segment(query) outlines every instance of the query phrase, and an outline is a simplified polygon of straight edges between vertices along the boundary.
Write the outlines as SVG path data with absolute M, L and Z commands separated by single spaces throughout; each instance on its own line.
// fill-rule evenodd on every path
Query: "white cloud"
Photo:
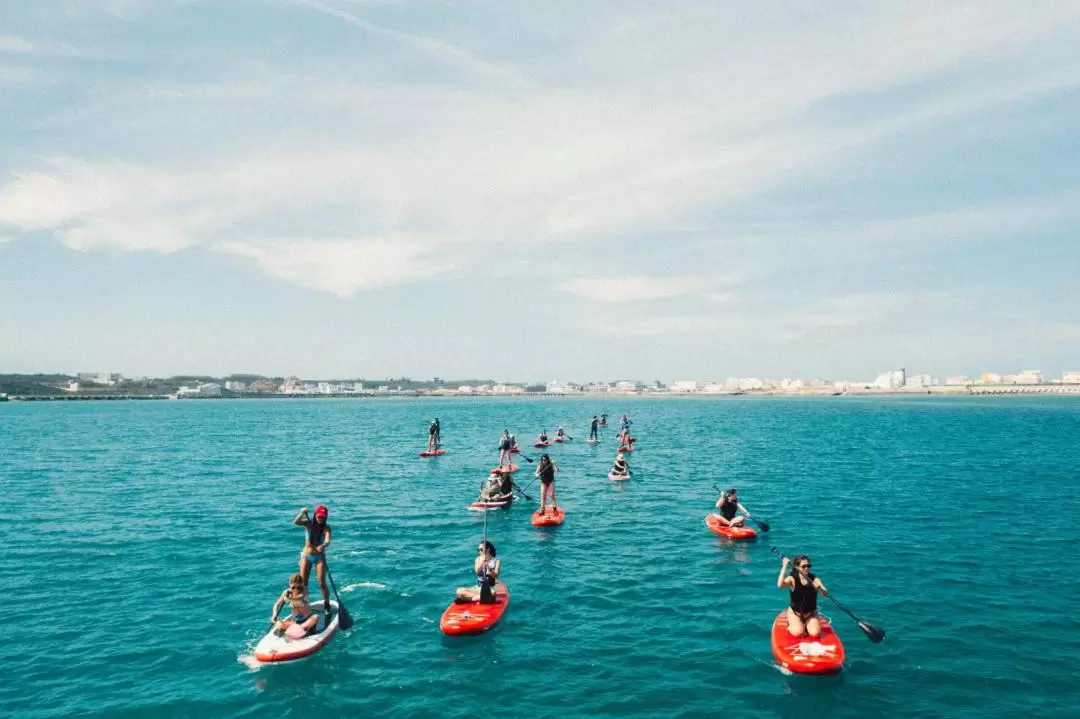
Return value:
M 621 303 L 639 300 L 652 300 L 676 297 L 697 292 L 702 282 L 696 278 L 685 277 L 677 278 L 659 278 L 643 276 L 628 276 L 611 278 L 600 277 L 568 279 L 558 285 L 559 289 L 590 301 L 609 303 Z
M 449 271 L 453 267 L 431 264 L 426 257 L 423 246 L 415 243 L 378 238 L 374 239 L 327 240 L 290 238 L 276 241 L 261 240 L 256 243 L 228 242 L 215 247 L 223 253 L 253 259 L 268 276 L 292 282 L 299 285 L 330 292 L 341 297 L 347 297 L 359 291 L 424 279 Z
M 0 35 L 0 53 L 31 53 L 34 49 L 34 45 L 25 39 L 12 35 Z

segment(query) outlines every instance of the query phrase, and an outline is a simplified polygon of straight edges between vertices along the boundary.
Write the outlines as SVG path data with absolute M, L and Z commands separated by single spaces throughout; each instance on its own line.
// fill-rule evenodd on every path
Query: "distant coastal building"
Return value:
M 498 383 L 494 385 L 492 389 L 492 394 L 497 395 L 519 395 L 524 394 L 525 388 L 519 385 Z
M 225 381 L 225 390 L 233 392 L 244 392 L 246 389 L 246 383 L 241 381 Z
M 1062 377 L 1062 384 L 1080 384 L 1080 371 L 1064 371 Z
M 619 380 L 614 383 L 613 392 L 630 393 L 636 393 L 642 389 L 642 383 L 634 380 Z
M 85 373 L 78 373 L 78 379 L 84 382 L 108 386 L 117 384 L 123 381 L 122 375 L 117 373 L 101 373 L 95 372 Z
M 610 391 L 610 386 L 604 382 L 591 382 L 583 386 L 583 391 L 591 393 L 605 393 Z
M 546 383 L 545 388 L 545 392 L 551 394 L 558 394 L 562 395 L 580 393 L 580 389 L 578 386 L 556 379 Z
M 895 370 L 887 370 L 878 375 L 872 384 L 872 387 L 878 389 L 898 389 L 904 387 L 906 383 L 906 371 L 902 368 Z
M 946 386 L 966 386 L 972 384 L 972 381 L 966 376 L 951 376 L 946 378 L 945 382 Z
M 285 394 L 299 394 L 303 392 L 303 384 L 299 377 L 294 376 L 290 376 L 285 378 L 285 379 L 279 390 L 280 393 Z
M 680 380 L 674 382 L 671 388 L 673 392 L 685 393 L 696 392 L 699 388 L 699 383 L 695 380 Z
M 1043 373 L 1039 370 L 1023 370 L 1016 375 L 1015 384 L 1042 384 L 1044 381 Z
M 272 393 L 277 392 L 279 388 L 276 383 L 265 379 L 261 379 L 253 382 L 250 386 L 250 391 L 258 393 Z

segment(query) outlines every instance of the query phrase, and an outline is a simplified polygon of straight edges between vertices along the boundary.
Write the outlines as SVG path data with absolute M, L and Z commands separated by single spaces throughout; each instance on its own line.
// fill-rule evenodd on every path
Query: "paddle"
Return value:
M 824 595 L 840 609 L 851 617 L 856 622 L 860 629 L 872 643 L 880 643 L 886 636 L 885 631 L 867 621 L 861 619 L 832 596 L 831 592 Z M 770 547 L 772 552 L 783 559 L 786 558 L 774 547 Z M 797 569 L 801 573 L 806 574 Z
M 757 524 L 760 529 L 764 532 L 770 531 L 770 526 L 767 522 L 761 521 L 757 519 L 747 510 L 743 506 L 743 509 L 751 520 Z M 722 495 L 724 492 L 714 485 L 714 489 L 717 493 Z
M 511 480 L 511 487 L 515 490 L 528 501 L 532 501 L 531 497 L 524 492 L 516 483 Z
M 329 569 L 328 563 L 326 565 L 326 573 L 334 593 L 335 598 L 338 604 L 339 610 L 339 625 L 342 629 L 347 630 L 353 626 L 353 621 L 347 609 L 341 600 L 335 583 Z

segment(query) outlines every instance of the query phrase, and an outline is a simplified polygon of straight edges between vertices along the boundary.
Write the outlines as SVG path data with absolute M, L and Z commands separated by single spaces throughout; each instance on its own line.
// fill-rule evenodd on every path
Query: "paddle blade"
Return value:
M 857 623 L 859 627 L 872 643 L 880 643 L 886 637 L 884 630 L 877 627 L 864 620 L 859 620 Z
M 345 606 L 339 603 L 339 625 L 342 629 L 347 630 L 353 626 L 353 619 Z
M 759 528 L 764 532 L 770 531 L 770 526 L 767 522 L 761 521 L 757 521 Z

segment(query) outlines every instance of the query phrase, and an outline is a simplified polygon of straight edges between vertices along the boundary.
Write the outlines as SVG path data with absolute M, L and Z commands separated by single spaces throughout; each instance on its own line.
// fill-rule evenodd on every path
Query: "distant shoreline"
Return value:
M 576 399 L 584 398 L 599 399 L 609 398 L 613 400 L 662 399 L 753 398 L 758 397 L 783 398 L 922 397 L 971 397 L 994 396 L 1027 397 L 1080 397 L 1080 385 L 999 385 L 995 386 L 980 386 L 936 387 L 907 390 L 873 390 L 863 389 L 843 391 L 827 390 L 810 390 L 795 392 L 779 390 L 756 390 L 725 392 L 675 392 L 671 393 L 651 392 L 622 393 L 610 392 L 496 394 L 464 394 L 453 393 L 439 394 L 426 391 L 405 391 L 326 394 L 297 394 L 271 393 L 224 396 L 187 396 L 180 398 L 159 394 L 114 394 L 9 395 L 4 399 L 15 402 L 154 401 L 193 401 L 300 399 L 353 399 L 357 400 L 395 398 L 462 399 L 522 399 L 545 398 Z

